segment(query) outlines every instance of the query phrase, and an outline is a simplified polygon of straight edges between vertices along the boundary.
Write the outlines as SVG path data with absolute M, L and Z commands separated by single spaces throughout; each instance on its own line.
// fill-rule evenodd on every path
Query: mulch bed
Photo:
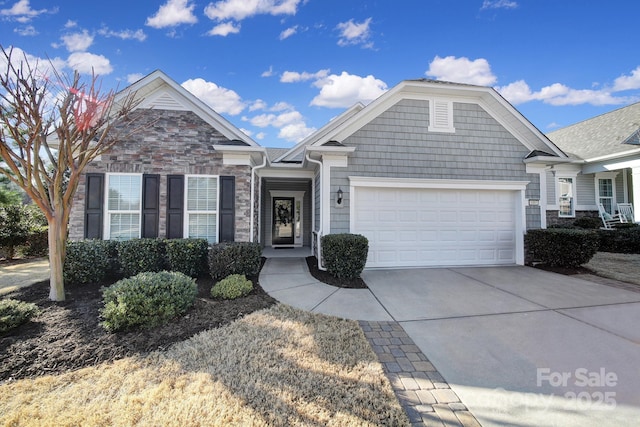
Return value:
M 314 256 L 310 256 L 306 258 L 307 265 L 312 276 L 318 280 L 324 283 L 338 287 L 345 288 L 367 289 L 368 288 L 365 282 L 361 278 L 351 279 L 343 279 L 335 277 L 326 271 L 319 270 L 317 264 L 317 258 Z
M 194 306 L 184 315 L 165 325 L 151 329 L 127 332 L 109 333 L 100 326 L 99 311 L 102 307 L 102 295 L 99 288 L 112 284 L 115 280 L 95 284 L 75 286 L 71 285 L 66 286 L 66 302 L 53 302 L 49 300 L 49 281 L 43 281 L 4 296 L 38 304 L 42 312 L 39 316 L 0 337 L 0 382 L 60 373 L 136 355 L 143 355 L 151 351 L 165 349 L 172 344 L 186 339 L 202 331 L 223 326 L 247 314 L 273 305 L 275 301 L 258 284 L 257 277 L 251 278 L 254 283 L 254 289 L 248 296 L 234 300 L 213 300 L 209 293 L 214 282 L 209 276 L 197 278 L 199 294 Z

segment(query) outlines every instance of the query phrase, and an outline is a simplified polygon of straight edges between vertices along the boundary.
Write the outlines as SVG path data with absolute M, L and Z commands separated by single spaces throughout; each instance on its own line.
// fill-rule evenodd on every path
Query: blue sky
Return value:
M 263 146 L 290 147 L 356 102 L 368 103 L 404 79 L 426 78 L 493 86 L 543 133 L 640 101 L 640 2 L 624 0 L 595 1 L 543 0 L 249 0 L 194 1 L 190 0 L 81 2 L 65 0 L 0 0 L 0 45 L 24 52 L 32 59 L 50 58 L 60 71 L 90 73 L 92 68 L 101 76 L 103 88 L 121 88 L 159 68 L 196 95 Z

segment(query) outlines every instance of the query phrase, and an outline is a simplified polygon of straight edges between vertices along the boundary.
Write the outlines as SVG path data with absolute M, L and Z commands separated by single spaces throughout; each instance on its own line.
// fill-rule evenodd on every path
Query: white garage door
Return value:
M 516 207 L 518 192 L 503 190 L 474 190 L 358 187 L 353 189 L 352 232 L 364 235 L 369 239 L 369 252 L 367 267 L 443 266 L 516 264 Z

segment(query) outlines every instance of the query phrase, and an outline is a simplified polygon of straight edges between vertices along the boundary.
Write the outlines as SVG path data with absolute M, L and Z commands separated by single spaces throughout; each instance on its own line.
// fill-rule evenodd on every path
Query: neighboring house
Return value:
M 598 216 L 598 204 L 602 204 L 606 211 L 612 214 L 616 213 L 618 203 L 634 203 L 635 222 L 640 222 L 640 208 L 637 204 L 640 200 L 640 102 L 546 134 L 550 139 L 570 157 L 570 162 L 558 164 L 550 162 L 546 165 L 547 211 L 547 224 L 570 223 L 578 216 Z
M 70 238 L 127 239 L 137 237 L 205 237 L 211 242 L 230 241 L 255 241 L 270 247 L 310 247 L 317 251 L 321 235 L 349 232 L 363 234 L 369 239 L 368 267 L 395 267 L 524 264 L 524 235 L 527 229 L 546 227 L 549 210 L 550 169 L 566 163 L 571 168 L 575 163 L 492 88 L 425 80 L 403 81 L 367 106 L 355 105 L 291 149 L 264 149 L 163 73 L 158 70 L 129 87 L 144 99 L 135 112 L 150 127 L 117 145 L 112 151 L 89 165 L 76 197 L 70 225 Z

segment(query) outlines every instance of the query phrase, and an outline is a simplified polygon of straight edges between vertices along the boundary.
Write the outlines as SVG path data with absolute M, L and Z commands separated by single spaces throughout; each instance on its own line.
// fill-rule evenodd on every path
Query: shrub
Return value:
M 35 226 L 29 231 L 29 235 L 27 236 L 26 245 L 21 248 L 21 253 L 25 256 L 31 256 L 40 257 L 48 255 L 48 226 Z
M 132 277 L 123 279 L 102 290 L 104 307 L 100 312 L 103 327 L 109 331 L 116 331 L 138 327 L 149 328 L 166 323 L 171 319 L 185 312 L 193 303 L 197 295 L 197 286 L 194 279 L 179 272 L 163 272 L 145 272 Z
M 575 226 L 582 229 L 598 229 L 603 226 L 602 220 L 598 217 L 580 217 L 575 220 L 573 224 Z
M 587 230 L 569 229 L 543 229 L 539 230 L 529 230 L 525 237 L 525 242 L 534 259 L 553 267 L 559 267 L 574 268 L 586 263 L 594 256 L 598 249 L 599 245 L 599 238 L 597 232 Z
M 368 249 L 368 239 L 362 235 L 345 233 L 343 234 L 332 234 L 323 236 L 321 241 L 324 264 L 330 274 L 338 278 L 353 279 L 359 277 L 367 261 Z
M 117 243 L 118 260 L 125 276 L 127 277 L 136 275 L 143 272 L 158 272 L 164 269 L 164 241 L 160 239 L 146 238 L 134 239 L 126 241 L 121 241 Z
M 248 295 L 253 289 L 253 283 L 243 275 L 237 274 L 233 274 L 218 282 L 211 288 L 211 295 L 213 298 L 234 299 Z
M 260 269 L 261 263 L 262 249 L 259 243 L 241 242 L 230 242 L 213 245 L 209 250 L 208 261 L 210 273 L 215 281 L 233 274 L 239 274 L 247 276 L 254 276 L 258 274 Z
M 165 241 L 165 246 L 168 268 L 172 271 L 178 271 L 192 277 L 197 277 L 206 271 L 207 254 L 208 248 L 208 243 L 206 239 L 174 239 Z
M 110 245 L 108 241 L 94 240 L 86 240 L 82 241 L 68 241 L 63 270 L 63 276 L 65 283 L 82 284 L 100 282 L 109 274 L 110 259 L 109 249 Z
M 16 247 L 24 243 L 28 237 L 30 225 L 27 219 L 28 211 L 24 205 L 9 205 L 0 207 L 0 244 L 5 250 L 7 259 L 13 259 Z
M 0 300 L 0 334 L 3 334 L 8 331 L 15 328 L 28 321 L 32 317 L 40 313 L 40 311 L 35 304 L 11 299 Z
M 640 254 L 640 228 L 634 224 L 630 224 L 630 226 L 618 228 L 611 230 L 598 230 L 598 234 L 600 238 L 600 243 L 599 250 L 604 252 L 623 253 Z

